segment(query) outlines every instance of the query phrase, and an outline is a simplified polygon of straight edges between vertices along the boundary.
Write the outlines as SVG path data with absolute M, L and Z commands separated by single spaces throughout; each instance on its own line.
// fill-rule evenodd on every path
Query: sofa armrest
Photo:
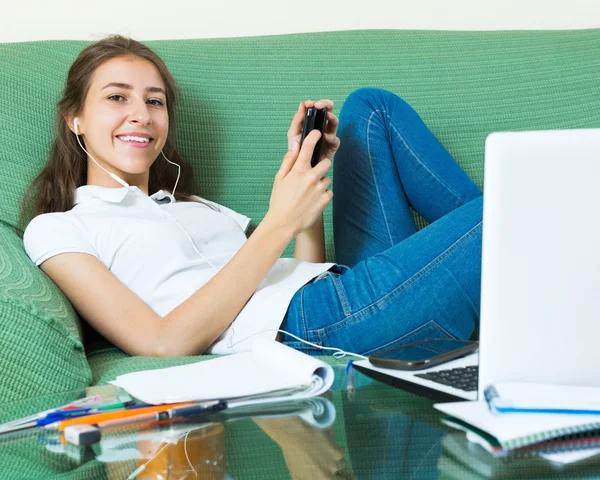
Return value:
M 29 259 L 24 250 L 22 241 L 11 226 L 0 222 L 0 369 L 0 404 L 25 398 L 87 387 L 91 380 L 91 372 L 84 352 L 80 319 L 68 300 L 56 285 Z

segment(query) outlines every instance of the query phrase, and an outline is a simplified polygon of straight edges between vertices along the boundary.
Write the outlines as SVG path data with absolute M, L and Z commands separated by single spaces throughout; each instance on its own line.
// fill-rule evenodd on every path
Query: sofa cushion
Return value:
M 91 374 L 81 339 L 81 324 L 74 310 L 57 286 L 31 262 L 23 250 L 22 244 L 12 228 L 0 222 L 0 404 L 23 398 L 87 387 L 91 379 Z

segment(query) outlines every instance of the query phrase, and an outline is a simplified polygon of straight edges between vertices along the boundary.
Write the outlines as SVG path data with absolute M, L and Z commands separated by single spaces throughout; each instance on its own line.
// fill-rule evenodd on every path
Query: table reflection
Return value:
M 598 456 L 568 464 L 560 465 L 538 457 L 503 459 L 495 458 L 477 444 L 468 442 L 464 433 L 450 428 L 440 421 L 441 416 L 433 407 L 434 402 L 357 375 L 353 391 L 347 391 L 345 375 L 337 371 L 334 387 L 326 396 L 300 401 L 226 410 L 202 422 L 131 425 L 103 434 L 101 442 L 91 447 L 79 447 L 65 443 L 55 431 L 37 429 L 9 436 L 0 436 L 0 479 L 83 479 L 90 480 L 157 479 L 295 479 L 415 479 L 550 478 L 583 479 L 600 478 L 600 460 Z M 72 392 L 3 406 L 0 415 L 9 420 L 64 403 L 85 392 Z
M 337 445 L 333 426 L 336 417 L 334 404 L 328 399 L 319 397 L 302 401 L 232 409 L 215 417 L 215 422 L 199 424 L 171 424 L 158 429 L 145 430 L 113 431 L 106 435 L 95 448 L 96 459 L 107 464 L 107 479 L 134 479 L 149 480 L 202 478 L 207 479 L 243 478 L 240 472 L 263 470 L 267 478 L 283 478 L 281 474 L 293 479 L 355 478 L 345 458 L 345 450 Z M 250 450 L 251 458 L 245 457 L 241 465 L 236 457 Z M 131 460 L 136 460 L 136 469 L 131 473 Z M 260 465 L 268 458 L 271 465 Z M 278 450 L 283 462 L 273 453 Z M 249 432 L 251 438 L 244 438 Z
M 598 455 L 576 462 L 568 464 L 564 464 L 553 462 L 536 455 L 519 456 L 502 458 L 493 456 L 477 443 L 469 442 L 463 431 L 446 434 L 442 439 L 442 454 L 437 462 L 440 473 L 444 478 L 460 480 L 470 478 L 474 479 L 497 478 L 553 478 L 576 479 L 600 479 L 600 459 Z

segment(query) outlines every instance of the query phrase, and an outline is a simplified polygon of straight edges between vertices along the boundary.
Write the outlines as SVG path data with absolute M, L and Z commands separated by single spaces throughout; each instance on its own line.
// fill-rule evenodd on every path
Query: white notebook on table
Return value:
M 130 373 L 118 376 L 112 383 L 122 388 L 135 398 L 150 404 L 160 404 L 193 401 L 227 400 L 229 407 L 250 405 L 313 397 L 327 391 L 333 383 L 334 375 L 333 368 L 322 361 L 274 341 L 262 339 L 257 339 L 253 344 L 251 351 L 229 355 L 186 365 Z

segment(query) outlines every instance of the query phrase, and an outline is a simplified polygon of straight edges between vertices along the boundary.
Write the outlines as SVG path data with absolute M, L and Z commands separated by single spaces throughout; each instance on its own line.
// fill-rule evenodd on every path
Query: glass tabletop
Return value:
M 600 460 L 594 457 L 564 465 L 545 460 L 538 456 L 508 460 L 494 458 L 478 445 L 467 441 L 464 433 L 447 427 L 440 420 L 443 416 L 434 409 L 432 401 L 385 385 L 356 372 L 353 390 L 349 389 L 344 366 L 335 366 L 336 380 L 331 390 L 321 397 L 292 403 L 224 411 L 200 423 L 174 423 L 151 427 L 126 426 L 103 433 L 100 443 L 87 447 L 79 447 L 66 443 L 55 431 L 38 429 L 0 436 L 0 478 L 15 479 L 242 479 L 327 479 L 332 478 L 393 479 L 570 478 L 575 479 L 600 478 Z M 2 422 L 61 405 L 85 395 L 86 391 L 73 391 L 1 405 L 0 416 Z

